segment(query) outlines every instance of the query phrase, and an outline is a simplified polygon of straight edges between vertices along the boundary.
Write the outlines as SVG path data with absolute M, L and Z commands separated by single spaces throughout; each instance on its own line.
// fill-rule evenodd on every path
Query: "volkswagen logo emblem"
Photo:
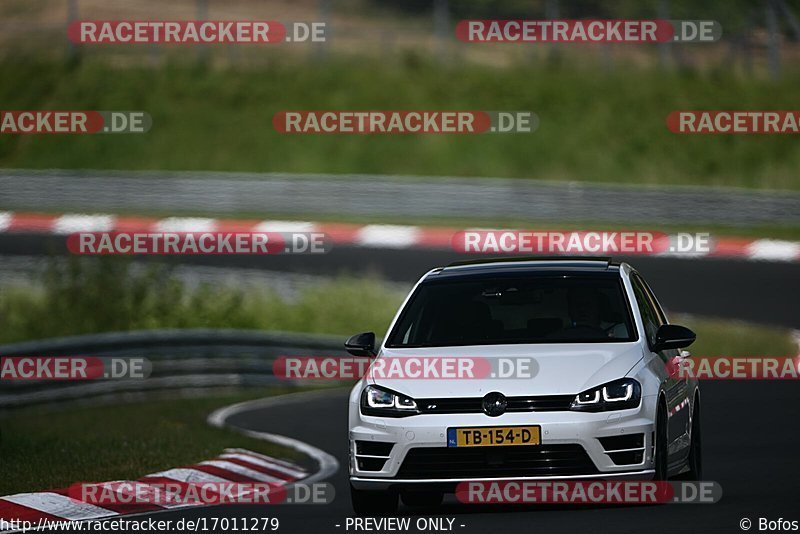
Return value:
M 482 403 L 482 408 L 485 414 L 491 417 L 496 417 L 505 413 L 507 405 L 507 399 L 502 393 L 496 392 L 491 392 L 484 396 Z

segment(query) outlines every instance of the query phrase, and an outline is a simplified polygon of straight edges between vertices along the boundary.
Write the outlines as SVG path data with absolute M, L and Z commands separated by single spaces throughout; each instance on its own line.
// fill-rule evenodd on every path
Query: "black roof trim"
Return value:
M 474 260 L 464 260 L 451 263 L 444 268 L 467 266 L 476 266 L 484 264 L 488 266 L 505 263 L 536 262 L 582 263 L 590 262 L 603 264 L 606 269 L 610 266 L 619 266 L 619 264 L 613 262 L 611 257 L 583 256 L 523 256 L 519 257 L 498 257 Z

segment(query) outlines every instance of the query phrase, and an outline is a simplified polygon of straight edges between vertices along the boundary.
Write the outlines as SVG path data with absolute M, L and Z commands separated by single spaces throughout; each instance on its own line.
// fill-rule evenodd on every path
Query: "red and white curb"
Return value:
M 316 470 L 305 477 L 302 482 L 308 484 L 326 479 L 336 473 L 339 467 L 339 462 L 335 457 L 325 451 L 297 439 L 281 435 L 246 428 L 229 423 L 228 419 L 235 415 L 255 410 L 262 411 L 278 406 L 289 405 L 313 400 L 320 397 L 325 398 L 332 393 L 327 390 L 297 392 L 238 403 L 218 409 L 210 414 L 207 419 L 208 424 L 215 427 L 228 429 L 252 438 L 267 441 L 291 449 L 310 459 L 316 463 Z
M 247 450 L 233 448 L 227 449 L 216 458 L 185 467 L 170 469 L 141 477 L 134 482 L 146 491 L 148 484 L 185 483 L 269 483 L 276 486 L 283 486 L 308 478 L 309 474 L 305 469 L 292 463 Z M 23 493 L 0 497 L 0 525 L 24 521 L 36 523 L 46 520 L 50 521 L 102 519 L 117 516 L 185 507 L 201 504 L 164 504 L 123 502 L 111 505 L 105 503 L 101 506 L 74 498 L 75 492 L 65 488 L 39 492 Z
M 425 248 L 440 249 L 452 249 L 452 237 L 465 228 L 427 227 L 408 225 L 366 224 L 275 220 L 257 220 L 221 219 L 194 217 L 178 217 L 156 218 L 94 214 L 63 214 L 59 215 L 23 212 L 0 212 L 0 233 L 33 233 L 57 235 L 66 235 L 77 232 L 305 232 L 319 232 L 327 234 L 334 244 L 350 245 L 374 248 L 403 249 Z M 727 237 L 713 238 L 711 251 L 679 255 L 688 258 L 721 257 L 760 261 L 778 261 L 789 262 L 800 261 L 800 242 L 782 240 Z M 659 253 L 658 255 L 678 255 L 675 253 Z

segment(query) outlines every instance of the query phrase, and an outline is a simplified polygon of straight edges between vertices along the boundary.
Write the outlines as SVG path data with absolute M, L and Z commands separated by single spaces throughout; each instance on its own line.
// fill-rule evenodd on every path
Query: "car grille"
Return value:
M 552 445 L 496 447 L 445 447 L 413 448 L 409 450 L 396 478 L 405 479 L 491 478 L 504 477 L 589 475 L 598 473 L 597 469 L 582 446 L 575 444 L 556 444 Z
M 506 412 L 533 412 L 556 411 L 568 411 L 576 395 L 554 395 L 552 396 L 528 396 L 508 397 Z M 474 397 L 470 398 L 439 398 L 417 399 L 417 405 L 421 413 L 428 414 L 450 414 L 473 413 L 482 413 L 482 397 Z

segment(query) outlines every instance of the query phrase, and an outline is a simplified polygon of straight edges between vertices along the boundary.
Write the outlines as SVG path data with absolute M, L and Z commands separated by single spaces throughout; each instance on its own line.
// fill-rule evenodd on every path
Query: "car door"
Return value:
M 664 385 L 667 402 L 668 419 L 667 428 L 669 446 L 668 453 L 670 463 L 681 460 L 688 452 L 688 433 L 690 406 L 688 380 L 668 373 Z M 645 329 L 645 334 L 650 348 L 654 344 L 656 332 L 661 325 L 668 323 L 663 310 L 645 281 L 638 273 L 633 273 L 632 280 L 634 292 Z M 680 351 L 676 348 L 655 353 L 663 363 L 666 372 L 668 362 L 680 356 Z

